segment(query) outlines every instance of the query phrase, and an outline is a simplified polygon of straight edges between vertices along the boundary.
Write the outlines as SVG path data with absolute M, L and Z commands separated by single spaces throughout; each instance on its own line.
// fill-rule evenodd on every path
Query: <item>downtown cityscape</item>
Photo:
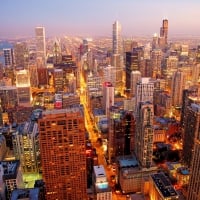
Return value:
M 163 17 L 157 18 L 159 25 L 155 27 L 152 15 L 145 24 L 136 24 L 135 29 L 141 30 L 135 32 L 128 28 L 127 20 L 123 19 L 121 11 L 121 3 L 117 2 L 120 13 L 115 15 L 111 9 L 112 19 L 111 23 L 106 11 L 103 20 L 108 17 L 104 27 L 100 24 L 100 20 L 93 25 L 88 22 L 77 24 L 77 30 L 73 24 L 68 32 L 64 29 L 60 30 L 60 20 L 55 25 L 55 31 L 48 34 L 48 28 L 54 30 L 50 25 L 51 20 L 56 22 L 46 13 L 47 24 L 41 19 L 44 25 L 33 24 L 30 19 L 31 31 L 28 27 L 29 23 L 25 24 L 26 20 L 22 23 L 22 18 L 19 24 L 24 24 L 24 29 L 17 28 L 15 23 L 11 28 L 11 22 L 4 17 L 0 32 L 0 200 L 155 200 L 200 200 L 200 30 L 194 28 L 189 19 L 184 21 L 192 26 L 186 31 L 180 27 L 181 33 L 177 31 L 172 18 Z M 88 13 L 84 10 L 83 18 L 91 13 L 95 16 L 94 10 L 89 11 L 90 5 L 81 5 L 85 8 L 88 6 Z M 142 26 L 150 29 L 155 34 L 149 33 Z M 128 32 L 124 32 L 122 20 Z M 21 4 L 15 6 L 22 9 L 25 9 Z M 109 20 L 109 34 L 106 25 Z M 16 14 L 16 21 L 21 19 Z M 45 5 L 50 9 L 51 3 Z M 103 6 L 98 3 L 100 11 Z M 35 18 L 39 19 L 40 11 Z M 176 20 L 178 26 L 183 25 Z M 66 10 L 70 17 L 71 12 Z M 30 1 L 31 7 L 34 2 Z M 139 22 L 143 21 L 138 17 Z

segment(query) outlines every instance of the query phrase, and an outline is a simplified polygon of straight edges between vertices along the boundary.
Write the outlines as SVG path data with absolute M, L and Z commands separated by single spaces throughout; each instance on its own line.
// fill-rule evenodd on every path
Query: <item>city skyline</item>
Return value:
M 46 29 L 47 36 L 67 35 L 88 36 L 112 36 L 112 24 L 117 20 L 122 24 L 122 36 L 132 37 L 133 36 L 150 36 L 155 33 L 159 33 L 159 28 L 161 24 L 161 20 L 165 18 L 169 20 L 169 36 L 191 35 L 196 36 L 200 35 L 200 29 L 195 20 L 200 18 L 200 14 L 198 10 L 200 4 L 197 0 L 187 1 L 185 0 L 176 2 L 171 0 L 163 2 L 157 0 L 153 1 L 143 0 L 134 2 L 130 0 L 118 1 L 111 0 L 107 1 L 103 0 L 101 1 L 86 1 L 76 0 L 68 2 L 63 0 L 53 1 L 42 0 L 44 1 L 32 0 L 28 1 L 23 0 L 19 1 L 5 1 L 1 2 L 0 25 L 1 23 L 0 36 L 2 38 L 10 38 L 34 36 L 34 28 L 38 26 L 44 26 Z

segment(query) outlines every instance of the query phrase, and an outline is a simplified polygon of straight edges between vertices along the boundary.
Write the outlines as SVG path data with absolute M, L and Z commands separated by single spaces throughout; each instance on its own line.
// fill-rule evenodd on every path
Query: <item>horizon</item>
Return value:
M 181 1 L 181 3 L 170 0 L 166 2 L 161 2 L 158 0 L 142 0 L 139 2 L 134 2 L 130 0 L 124 0 L 123 2 L 119 0 L 103 0 L 100 2 L 96 0 L 92 1 L 86 0 L 87 1 L 76 0 L 69 2 L 64 0 L 52 1 L 45 0 L 41 1 L 37 0 L 24 1 L 26 0 L 14 1 L 9 0 L 1 2 L 1 6 L 2 10 L 0 14 L 0 21 L 1 27 L 0 34 L 0 38 L 10 38 L 31 37 L 35 35 L 34 32 L 35 27 L 40 26 L 44 26 L 46 31 L 46 36 L 51 37 L 64 35 L 81 36 L 87 37 L 102 36 L 111 37 L 112 33 L 112 25 L 116 20 L 119 21 L 122 26 L 122 36 L 128 37 L 151 36 L 155 33 L 159 33 L 163 18 L 169 20 L 169 38 L 178 35 L 185 35 L 200 36 L 200 25 L 199 27 L 197 21 L 200 17 L 199 9 L 200 3 L 196 0 L 192 0 L 188 2 L 185 0 Z

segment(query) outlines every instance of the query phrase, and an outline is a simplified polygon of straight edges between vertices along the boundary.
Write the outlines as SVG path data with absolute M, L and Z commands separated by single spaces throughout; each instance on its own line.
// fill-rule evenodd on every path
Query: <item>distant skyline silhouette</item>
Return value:
M 122 35 L 127 37 L 138 36 L 150 36 L 155 33 L 159 33 L 163 18 L 169 19 L 169 37 L 175 35 L 200 35 L 200 11 L 200 0 L 168 0 L 164 1 L 158 0 L 141 0 L 139 1 L 133 0 L 58 0 L 54 1 L 48 0 L 2 0 L 0 3 L 1 10 L 0 15 L 0 38 L 11 38 L 29 36 L 34 36 L 34 30 L 36 26 L 45 26 L 47 36 L 72 35 L 80 35 L 89 37 L 98 36 L 112 36 L 112 24 L 117 20 L 122 24 Z

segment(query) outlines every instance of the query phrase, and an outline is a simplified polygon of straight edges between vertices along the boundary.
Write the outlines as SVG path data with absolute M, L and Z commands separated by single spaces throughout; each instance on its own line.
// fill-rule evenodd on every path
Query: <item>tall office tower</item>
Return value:
M 193 156 L 191 166 L 191 175 L 189 180 L 189 184 L 188 191 L 187 200 L 199 200 L 200 198 L 200 175 L 199 171 L 200 167 L 200 129 L 200 105 L 192 105 L 193 108 L 196 113 L 196 119 L 194 115 L 194 121 L 190 120 L 190 122 L 195 126 L 191 126 L 191 129 L 195 129 L 193 131 L 195 135 L 194 138 L 194 145 L 192 149 L 193 149 Z
M 126 67 L 125 65 L 126 71 L 126 89 L 130 89 L 131 72 L 134 71 L 140 71 L 139 63 L 142 58 L 143 60 L 144 54 L 144 52 L 142 47 L 136 47 L 138 48 L 133 48 L 133 51 L 131 52 L 126 52 Z
M 200 45 L 197 46 L 196 55 L 196 61 L 198 65 L 200 62 Z
M 115 21 L 113 25 L 113 29 L 112 40 L 113 50 L 113 54 L 120 54 L 121 56 L 122 52 L 122 45 L 121 30 L 121 24 L 117 21 Z
M 185 122 L 187 121 L 186 114 L 187 107 L 191 105 L 193 103 L 200 103 L 200 86 L 198 85 L 194 85 L 188 88 L 189 89 L 185 89 L 183 90 L 182 101 L 181 118 L 181 127 L 184 128 L 185 126 Z
M 166 19 L 164 19 L 162 23 L 162 28 L 161 26 L 160 30 L 159 45 L 161 49 L 166 48 L 168 43 L 168 20 Z
M 116 81 L 115 88 L 117 92 L 122 93 L 123 91 L 123 68 L 124 64 L 123 53 L 122 39 L 121 32 L 121 25 L 118 21 L 115 21 L 114 25 L 113 23 L 112 43 L 113 51 L 111 61 L 112 66 L 116 67 L 116 73 L 115 71 L 116 77 Z
M 62 58 L 60 40 L 56 39 L 54 43 L 53 50 L 53 63 L 56 64 L 60 63 Z
M 152 50 L 157 49 L 159 47 L 158 44 L 158 36 L 156 32 L 153 36 L 152 45 Z
M 103 109 L 104 109 L 107 116 L 109 116 L 109 111 L 110 107 L 114 105 L 114 89 L 113 85 L 109 82 L 104 82 L 103 85 L 103 101 L 102 99 L 103 103 L 102 101 L 103 105 Z
M 93 176 L 93 184 L 95 191 L 96 200 L 101 200 L 105 199 L 108 200 L 112 200 L 112 191 L 110 187 L 107 179 L 105 170 L 103 165 L 93 166 L 94 169 L 92 170 L 94 171 Z
M 29 61 L 29 56 L 28 47 L 26 43 L 24 42 L 17 42 L 14 46 L 14 53 L 15 59 L 15 63 L 17 70 L 18 68 L 21 69 L 27 69 Z
M 107 65 L 109 66 L 104 67 L 103 72 L 103 82 L 110 82 L 113 86 L 114 88 L 116 85 L 116 68 L 113 66 Z
M 30 78 L 30 83 L 31 87 L 38 87 L 39 83 L 38 85 L 38 77 L 37 66 L 35 65 L 29 65 L 28 70 L 29 70 Z
M 120 92 L 121 94 L 123 91 L 123 85 L 124 87 L 123 78 L 123 59 L 122 55 L 118 54 L 113 54 L 111 58 L 111 65 L 115 67 L 116 69 L 115 68 L 116 72 L 115 71 L 116 80 L 115 87 L 116 91 Z
M 78 107 L 76 108 L 65 109 L 55 110 L 48 110 L 43 112 L 40 120 L 39 118 L 39 137 L 41 154 L 42 162 L 42 175 L 45 183 L 46 191 L 46 199 L 51 200 L 56 200 L 54 199 L 62 200 L 64 199 L 69 200 L 87 200 L 86 193 L 87 182 L 86 173 L 86 159 L 85 134 L 84 117 L 83 108 Z
M 48 72 L 47 68 L 37 68 L 37 77 L 38 85 L 43 87 L 44 86 L 48 85 Z
M 154 83 L 150 78 L 144 77 L 146 78 L 141 78 L 141 79 L 138 83 L 137 81 L 136 90 L 136 99 L 135 101 L 136 115 L 139 107 L 140 102 L 148 102 L 146 101 L 153 103 L 154 84 Z
M 41 59 L 43 63 L 42 62 L 43 66 L 44 66 L 46 62 L 46 43 L 45 32 L 45 28 L 43 27 L 37 27 L 35 28 L 36 42 L 36 52 L 37 58 Z
M 140 71 L 132 71 L 131 74 L 131 82 L 130 86 L 131 84 L 130 91 L 130 97 L 135 97 L 136 95 L 136 88 L 137 82 L 141 80 L 141 75 Z
M 162 73 L 162 75 L 166 76 L 172 72 L 173 71 L 177 69 L 178 67 L 178 57 L 175 55 L 171 55 L 167 57 L 166 57 L 164 61 L 164 67 Z
M 0 61 L 0 80 L 2 80 L 4 75 L 4 68 L 2 63 Z
M 10 199 L 11 195 L 11 194 L 14 189 L 23 188 L 24 186 L 21 170 L 20 165 L 20 161 L 18 160 L 13 160 L 11 161 L 1 161 L 0 164 L 0 199 L 5 200 Z
M 200 63 L 198 64 L 194 64 L 192 67 L 192 81 L 195 85 L 196 84 L 200 81 Z
M 3 49 L 4 57 L 5 66 L 9 66 L 7 67 L 12 66 L 15 64 L 14 56 L 14 52 L 12 48 L 5 48 L 7 49 Z
M 64 87 L 63 82 L 63 70 L 61 69 L 54 69 L 53 75 L 54 77 L 54 82 L 55 92 L 62 92 Z
M 6 154 L 7 151 L 6 140 L 4 136 L 4 135 L 1 134 L 0 137 L 0 161 L 4 160 L 4 158 Z
M 1 101 L 0 105 L 3 110 L 10 109 L 8 108 L 13 108 L 18 105 L 17 87 L 15 86 L 1 86 L 0 89 L 0 101 Z
M 161 65 L 162 55 L 162 51 L 159 49 L 155 49 L 151 51 L 151 62 L 153 73 L 153 78 L 156 78 L 161 76 Z
M 35 121 L 29 121 L 31 122 L 26 122 L 18 126 L 15 132 L 14 131 L 12 136 L 13 144 L 13 149 L 15 157 L 15 158 L 20 160 L 23 172 L 33 173 L 34 172 L 39 172 L 40 170 L 40 162 L 41 164 L 39 145 L 38 125 Z
M 192 157 L 193 159 L 194 153 L 194 148 L 195 138 L 198 134 L 199 130 L 200 118 L 200 104 L 198 104 L 192 103 L 191 105 L 187 107 L 185 115 L 185 118 L 183 134 L 183 160 L 185 164 L 189 167 L 191 167 Z
M 153 121 L 154 112 L 153 108 L 153 104 L 149 102 L 140 102 L 138 107 L 138 115 L 136 118 L 136 124 L 135 143 L 135 152 L 136 156 L 142 167 L 148 168 L 152 166 L 153 148 L 153 136 L 154 132 Z
M 130 112 L 123 112 L 125 113 L 121 113 L 121 115 L 120 119 L 113 119 L 113 125 L 112 129 L 114 130 L 113 134 L 114 140 L 113 147 L 114 157 L 121 156 L 130 155 L 134 150 L 134 141 L 135 123 L 135 119 L 132 113 Z
M 172 102 L 172 106 L 176 106 L 180 107 L 182 104 L 182 97 L 183 91 L 185 88 L 185 76 L 184 72 L 183 72 L 179 70 L 175 72 L 174 72 L 172 76 L 171 92 Z
M 31 106 L 31 100 L 30 83 L 30 78 L 29 71 L 27 70 L 18 70 L 20 71 L 16 71 L 16 84 L 18 95 L 18 104 L 22 106 L 29 107 Z

